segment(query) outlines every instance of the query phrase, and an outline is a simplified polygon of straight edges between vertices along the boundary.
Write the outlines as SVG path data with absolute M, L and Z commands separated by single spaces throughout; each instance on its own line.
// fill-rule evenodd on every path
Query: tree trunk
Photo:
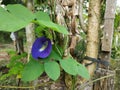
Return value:
M 100 25 L 99 26 L 100 20 L 100 12 L 101 4 L 101 0 L 90 0 L 89 3 L 88 19 L 88 23 L 87 38 L 87 45 L 86 56 L 92 57 L 93 58 L 97 58 L 98 54 L 98 43 L 99 45 L 98 33 Z M 92 77 L 96 68 L 95 65 L 95 63 L 92 64 L 87 67 L 87 68 L 89 72 L 89 73 Z M 85 60 L 84 59 L 83 64 L 87 64 L 92 62 L 91 61 Z
M 96 58 L 96 60 L 98 56 L 98 52 L 99 38 L 99 34 L 98 34 L 100 27 L 100 14 L 101 4 L 101 0 L 90 0 L 89 3 L 88 18 L 88 23 L 87 38 L 87 43 L 86 52 L 86 56 L 93 58 Z M 96 67 L 96 63 L 91 63 L 93 62 L 86 59 L 84 59 L 83 64 L 88 66 L 87 67 L 89 73 L 91 77 L 91 79 L 94 74 Z M 93 89 L 92 86 L 94 84 L 90 83 L 92 84 L 87 86 L 82 90 L 91 90 Z M 83 82 L 85 82 L 84 79 Z
M 28 56 L 27 60 L 29 61 L 29 59 L 31 52 L 32 45 L 35 39 L 34 29 L 34 25 L 35 24 L 31 23 L 27 26 L 26 27 L 26 31 L 27 45 L 27 50 Z M 33 12 L 34 12 L 34 3 L 33 5 L 34 1 L 35 0 L 26 0 L 26 4 L 27 8 Z M 38 82 L 38 80 L 34 80 L 34 81 L 30 83 L 34 86 L 36 86 Z M 34 90 L 39 89 L 37 88 L 33 88 L 35 89 L 31 89 Z
M 28 60 L 29 62 L 29 57 L 31 52 L 31 48 L 35 38 L 34 31 L 34 25 L 35 24 L 31 23 L 27 26 L 26 27 L 26 32 L 27 44 L 27 48 L 28 56 Z M 34 11 L 33 0 L 27 0 L 26 4 L 27 8 L 33 12 Z

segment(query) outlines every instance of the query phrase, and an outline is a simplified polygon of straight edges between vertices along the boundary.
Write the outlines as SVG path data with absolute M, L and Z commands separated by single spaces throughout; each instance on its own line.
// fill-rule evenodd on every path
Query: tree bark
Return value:
M 31 52 L 32 45 L 35 39 L 34 28 L 34 24 L 33 23 L 29 23 L 31 24 L 27 25 L 25 29 L 26 29 L 26 33 L 27 43 L 27 52 L 28 54 L 27 61 L 29 61 L 29 59 Z M 26 5 L 27 7 L 30 11 L 34 12 L 34 0 L 26 0 Z M 32 82 L 30 83 L 34 86 L 36 86 L 38 84 L 38 80 L 39 79 L 35 80 Z M 32 89 L 33 90 L 39 89 L 37 88 L 39 87 Z
M 90 0 L 89 4 L 88 19 L 88 23 L 87 38 L 87 45 L 86 56 L 92 57 L 93 58 L 97 58 L 98 54 L 98 43 L 99 45 L 98 33 L 100 25 L 99 26 L 100 20 L 100 12 L 101 4 L 101 0 Z M 96 67 L 95 63 L 92 64 L 87 67 L 87 68 L 90 75 L 93 76 L 94 72 L 96 68 L 95 65 Z M 92 62 L 91 61 L 85 60 L 84 59 L 83 64 L 87 64 Z
M 34 32 L 34 25 L 35 24 L 31 23 L 27 26 L 26 26 L 25 30 L 26 28 L 26 33 L 27 45 L 28 59 L 29 62 L 29 58 L 31 51 L 32 45 L 34 41 L 35 37 Z M 35 1 L 31 0 L 27 0 L 26 4 L 27 8 L 33 12 L 34 10 L 33 2 Z

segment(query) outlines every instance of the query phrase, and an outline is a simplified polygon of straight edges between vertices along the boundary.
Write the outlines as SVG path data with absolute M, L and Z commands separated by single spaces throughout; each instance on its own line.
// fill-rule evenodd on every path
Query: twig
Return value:
M 0 88 L 10 88 L 19 89 L 17 88 L 26 89 L 33 89 L 35 87 L 33 86 L 29 86 L 27 87 L 28 86 L 24 87 L 26 86 L 22 87 L 18 86 L 20 87 L 16 86 L 0 86 Z
M 79 89 L 82 89 L 86 86 L 90 84 L 100 80 L 103 79 L 108 78 L 114 76 L 114 74 L 109 74 L 111 75 L 107 75 L 96 79 L 88 82 L 82 85 L 82 87 L 81 85 Z
M 33 89 L 40 86 L 44 86 L 50 84 L 54 83 L 52 82 L 54 81 L 49 81 L 51 82 L 47 82 L 40 84 L 39 84 L 35 86 L 0 86 L 0 88 L 9 88 L 18 89 L 22 88 L 20 89 Z

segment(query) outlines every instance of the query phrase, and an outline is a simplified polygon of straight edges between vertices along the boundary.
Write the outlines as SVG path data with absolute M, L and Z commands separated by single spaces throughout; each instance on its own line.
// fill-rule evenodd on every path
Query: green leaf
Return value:
M 61 56 L 61 59 L 64 53 L 64 50 L 63 49 L 60 45 L 56 44 L 54 45 L 53 46 L 53 50 L 58 54 L 60 55 L 58 56 Z
M 12 75 L 16 75 L 21 74 L 22 71 L 24 66 L 23 63 L 19 62 L 15 62 L 17 63 L 12 67 L 10 68 L 9 73 Z
M 62 57 L 60 56 L 58 52 L 53 49 L 50 55 L 50 57 L 54 59 L 55 60 L 59 61 Z
M 78 70 L 78 75 L 79 75 L 84 78 L 87 79 L 91 78 L 90 77 L 90 76 L 87 69 L 86 68 L 86 67 L 79 63 L 77 64 Z
M 18 30 L 24 27 L 22 26 L 25 26 L 25 23 L 21 20 L 17 18 L 2 8 L 0 6 L 0 31 L 9 31 L 10 32 Z
M 62 60 L 60 60 L 60 64 L 61 66 L 65 71 L 66 72 L 69 74 L 73 75 L 77 75 L 78 71 L 77 70 L 77 65 L 76 61 L 70 58 Z
M 57 28 L 56 30 L 61 33 L 65 34 L 69 34 L 66 28 L 63 26 L 56 24 Z
M 17 31 L 23 28 L 27 25 L 32 21 L 34 17 L 32 13 L 30 13 L 30 11 L 28 9 L 21 5 L 17 4 L 13 5 L 8 5 L 7 8 L 9 11 L 6 10 L 1 7 L 0 8 L 0 31 L 5 31 L 12 32 Z
M 54 23 L 50 20 L 49 15 L 47 13 L 41 12 L 40 11 L 36 13 L 35 12 L 36 18 L 39 24 L 51 29 L 60 33 L 67 34 L 68 34 L 68 32 L 65 27 L 62 26 Z
M 36 17 L 36 19 L 44 21 L 45 20 L 46 21 L 50 21 L 51 22 L 49 15 L 47 13 L 40 11 L 39 11 L 35 13 Z
M 45 36 L 43 32 L 44 30 L 44 26 L 43 28 L 40 24 L 39 26 L 35 28 L 35 33 L 37 37 Z
M 20 62 L 21 58 L 23 58 L 27 56 L 27 53 L 23 53 L 20 55 L 16 55 L 15 51 L 14 54 L 12 51 L 13 55 L 9 55 L 11 56 L 9 64 L 6 66 L 9 68 L 14 67 L 15 64 L 19 62 Z M 9 52 L 9 54 L 10 54 L 10 53 Z
M 15 4 L 11 5 L 7 5 L 7 10 L 13 15 L 27 23 L 27 24 L 31 22 L 35 17 L 35 16 L 30 10 L 23 6 L 19 4 Z
M 47 58 L 41 59 L 45 62 L 47 62 L 51 60 L 56 60 L 57 61 L 61 60 L 62 57 L 54 50 L 52 50 L 50 54 Z
M 61 66 L 65 71 L 66 72 L 72 75 L 79 75 L 83 77 L 84 78 L 89 79 L 90 77 L 90 76 L 86 68 L 86 67 L 79 63 L 75 60 L 71 58 L 66 58 L 68 59 L 61 60 L 60 63 Z
M 68 34 L 68 32 L 65 27 L 61 26 L 50 21 L 46 21 L 38 20 L 39 24 L 42 25 L 43 25 L 55 31 L 60 32 L 58 33 Z
M 23 71 L 22 76 L 22 80 L 25 81 L 31 81 L 36 79 L 44 72 L 44 68 L 43 64 L 39 63 L 39 62 L 32 59 L 28 62 L 30 63 L 27 63 Z
M 60 68 L 58 63 L 54 61 L 48 61 L 47 63 L 46 61 L 44 65 L 45 71 L 49 77 L 53 80 L 57 80 L 59 78 L 60 74 Z

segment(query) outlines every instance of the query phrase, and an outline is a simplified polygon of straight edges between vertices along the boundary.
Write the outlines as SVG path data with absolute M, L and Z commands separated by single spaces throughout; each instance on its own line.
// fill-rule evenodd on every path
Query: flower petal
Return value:
M 33 44 L 31 52 L 32 53 L 32 57 L 36 59 L 43 58 L 44 58 L 48 57 L 51 52 L 52 48 L 52 45 L 50 39 L 49 39 L 45 37 L 39 37 L 41 38 L 37 38 Z

